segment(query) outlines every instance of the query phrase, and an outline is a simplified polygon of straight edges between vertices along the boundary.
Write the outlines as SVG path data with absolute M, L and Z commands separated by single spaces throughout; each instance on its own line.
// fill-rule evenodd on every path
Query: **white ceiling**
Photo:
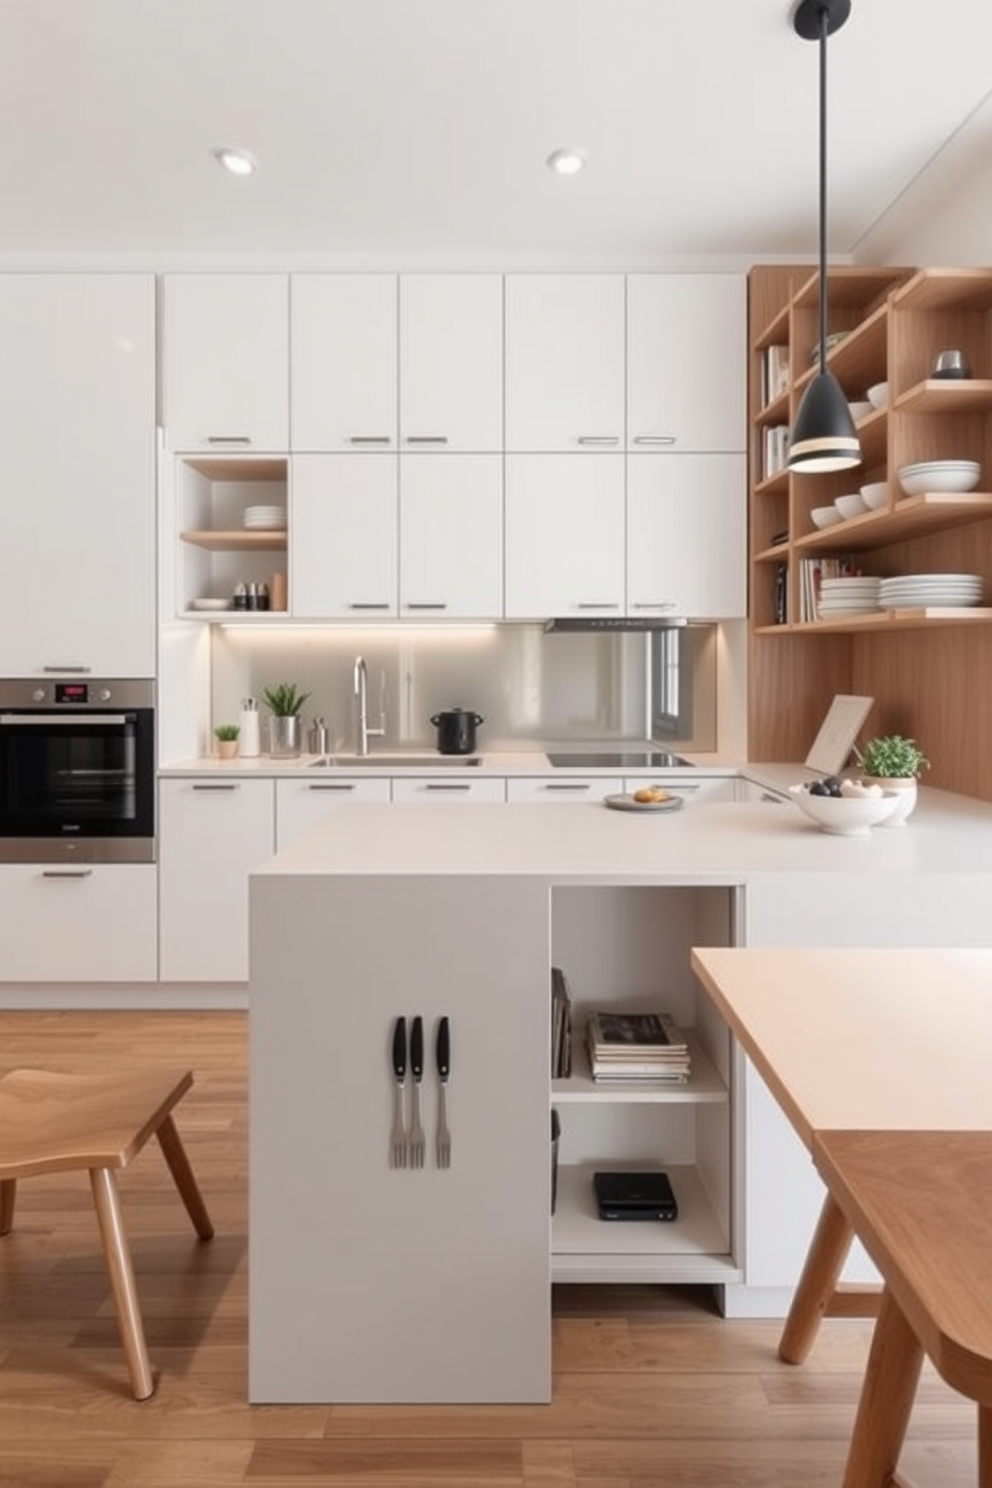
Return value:
M 788 0 L 0 0 L 0 253 L 275 253 L 507 262 L 521 259 L 808 255 L 815 253 L 818 47 L 795 36 Z M 830 252 L 844 256 L 977 110 L 992 140 L 992 4 L 979 0 L 853 0 L 851 19 L 829 44 Z M 242 182 L 222 174 L 209 153 L 219 143 L 246 146 L 262 163 L 257 176 Z M 584 174 L 566 181 L 545 169 L 545 156 L 561 145 L 580 145 L 590 154 Z

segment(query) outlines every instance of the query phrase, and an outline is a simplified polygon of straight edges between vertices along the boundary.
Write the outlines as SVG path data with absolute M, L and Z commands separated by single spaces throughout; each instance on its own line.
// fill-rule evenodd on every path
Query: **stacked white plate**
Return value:
M 849 614 L 871 612 L 880 610 L 879 594 L 882 581 L 876 576 L 858 576 L 842 578 L 822 579 L 818 604 L 819 618 L 827 618 Z
M 978 485 L 981 475 L 981 465 L 974 461 L 950 459 L 916 463 L 900 468 L 898 474 L 900 484 L 906 493 L 912 495 L 934 492 L 966 492 L 972 490 Z
M 243 520 L 245 529 L 250 530 L 283 530 L 286 526 L 286 509 L 281 506 L 259 506 L 246 507 Z
M 981 576 L 966 574 L 917 574 L 886 578 L 881 581 L 880 599 L 882 608 L 968 607 L 981 604 L 985 586 Z

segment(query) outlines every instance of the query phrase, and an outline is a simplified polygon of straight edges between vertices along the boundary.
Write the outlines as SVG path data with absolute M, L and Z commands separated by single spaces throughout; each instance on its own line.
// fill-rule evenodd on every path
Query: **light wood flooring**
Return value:
M 197 1083 L 174 1113 L 218 1232 L 212 1243 L 197 1243 L 154 1142 L 122 1176 L 121 1186 L 158 1392 L 146 1403 L 131 1399 L 85 1176 L 29 1179 L 20 1186 L 14 1232 L 0 1241 L 0 1488 L 295 1488 L 328 1484 L 336 1488 L 839 1488 L 871 1325 L 837 1320 L 825 1324 L 808 1364 L 794 1369 L 777 1361 L 778 1322 L 725 1321 L 716 1314 L 706 1290 L 559 1287 L 554 1298 L 554 1400 L 538 1407 L 247 1406 L 247 1194 L 246 1017 L 242 1014 L 0 1013 L 0 1070 L 26 1064 L 70 1071 L 189 1063 Z M 921 1488 L 973 1488 L 975 1473 L 975 1412 L 926 1368 L 902 1465 Z

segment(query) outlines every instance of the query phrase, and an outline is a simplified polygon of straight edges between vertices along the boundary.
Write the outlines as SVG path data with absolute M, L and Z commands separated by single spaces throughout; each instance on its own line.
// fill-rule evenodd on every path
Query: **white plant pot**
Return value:
M 869 776 L 862 776 L 864 784 L 877 784 L 884 790 L 896 792 L 900 798 L 891 815 L 881 823 L 879 827 L 893 827 L 905 825 L 906 821 L 916 806 L 918 793 L 917 781 L 915 777 L 898 777 L 894 778 Z

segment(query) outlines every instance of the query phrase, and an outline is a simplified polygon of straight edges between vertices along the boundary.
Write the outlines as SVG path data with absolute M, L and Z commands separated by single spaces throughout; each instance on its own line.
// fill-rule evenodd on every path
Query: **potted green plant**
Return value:
M 214 729 L 214 734 L 217 741 L 217 753 L 219 758 L 234 758 L 238 752 L 238 742 L 240 730 L 239 726 L 234 724 L 219 724 Z
M 282 683 L 263 689 L 263 699 L 271 714 L 269 721 L 270 753 L 273 757 L 295 757 L 300 755 L 302 748 L 302 725 L 300 714 L 304 705 L 311 695 L 309 691 L 303 691 L 294 683 Z
M 918 776 L 931 764 L 914 740 L 897 734 L 873 737 L 861 748 L 855 748 L 855 755 L 866 782 L 880 785 L 883 789 L 898 791 L 902 799 L 896 809 L 883 825 L 895 826 L 904 824 L 916 805 Z

